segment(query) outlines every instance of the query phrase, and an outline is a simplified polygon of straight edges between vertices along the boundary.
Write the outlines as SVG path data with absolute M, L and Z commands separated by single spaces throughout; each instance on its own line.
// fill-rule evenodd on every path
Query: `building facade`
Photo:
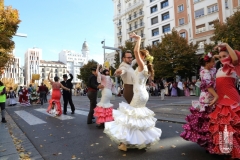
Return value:
M 115 56 L 116 52 L 111 52 L 113 53 L 106 53 L 105 56 L 105 61 L 108 61 L 110 65 L 111 66 L 115 68 Z
M 4 73 L 0 76 L 3 78 L 11 78 L 13 79 L 15 84 L 22 84 L 21 80 L 23 79 L 20 78 L 21 76 L 22 71 L 21 73 L 20 62 L 20 58 L 18 57 L 14 57 L 11 64 L 5 68 Z M 14 51 L 10 54 L 13 54 L 13 56 L 15 51 L 13 50 Z
M 78 53 L 74 51 L 70 50 L 62 50 L 59 54 L 59 61 L 64 63 L 65 65 L 66 63 L 67 70 L 72 74 L 74 78 L 72 82 L 73 83 L 75 84 L 80 82 L 82 81 L 78 79 L 77 76 L 78 75 L 80 74 L 80 68 L 85 64 L 87 64 L 89 55 L 89 49 L 88 45 L 85 40 L 82 46 L 82 53 Z
M 24 68 L 25 75 L 24 75 L 26 83 L 24 83 L 28 85 L 31 81 L 32 77 L 32 74 L 40 74 L 39 68 L 40 64 L 40 60 L 42 59 L 42 49 L 38 48 L 34 48 L 36 47 L 32 48 L 29 48 L 25 53 L 25 62 L 24 66 L 25 70 Z
M 49 78 L 48 77 L 49 72 L 51 72 L 50 77 L 52 79 L 57 76 L 58 78 L 59 76 L 60 80 L 63 80 L 63 74 L 66 74 L 67 69 L 67 65 L 62 62 L 58 61 L 50 61 L 40 60 L 39 70 L 40 72 L 40 76 L 42 81 Z
M 129 33 L 134 32 L 142 37 L 141 47 L 154 44 L 160 41 L 162 34 L 170 32 L 175 25 L 174 16 L 174 5 L 173 0 L 113 0 L 114 4 L 114 16 L 113 20 L 115 25 L 114 24 L 115 38 L 115 47 L 121 46 L 125 44 L 125 41 L 133 41 L 133 39 L 129 38 Z
M 211 40 L 212 35 L 213 37 L 214 29 L 214 21 L 223 22 L 225 22 L 226 18 L 227 18 L 233 14 L 236 9 L 240 6 L 240 1 L 238 0 L 210 0 L 212 1 L 204 0 L 175 0 L 174 6 L 175 14 L 175 18 L 176 28 L 179 32 L 180 35 L 187 38 L 189 42 L 197 43 L 199 44 L 199 48 L 198 49 L 197 54 L 202 54 L 204 51 L 204 43 L 212 43 Z
M 188 40 L 188 42 L 199 43 L 199 49 L 197 54 L 203 54 L 204 43 L 211 43 L 210 39 L 213 35 L 214 26 L 213 23 L 214 21 L 225 22 L 226 18 L 232 15 L 236 9 L 240 7 L 240 0 L 171 0 L 113 0 L 114 6 L 114 19 L 113 17 L 115 32 L 115 47 L 119 46 L 124 45 L 125 41 L 129 40 L 129 32 L 135 32 L 143 37 L 142 44 L 144 46 L 156 44 L 157 42 L 161 42 L 161 39 L 164 34 L 170 32 L 174 28 L 178 31 L 180 35 Z

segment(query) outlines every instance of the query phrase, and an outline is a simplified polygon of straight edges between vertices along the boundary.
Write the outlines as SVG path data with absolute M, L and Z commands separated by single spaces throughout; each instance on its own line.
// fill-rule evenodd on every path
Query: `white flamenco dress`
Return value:
M 144 66 L 143 71 L 139 72 L 137 67 L 134 73 L 134 80 L 133 89 L 134 95 L 130 105 L 124 102 L 120 102 L 118 110 L 113 110 L 113 115 L 114 121 L 108 122 L 105 123 L 105 127 L 104 132 L 114 141 L 118 143 L 122 143 L 126 144 L 127 148 L 136 148 L 140 149 L 148 147 L 158 141 L 159 141 L 162 132 L 161 129 L 154 127 L 157 120 L 154 116 L 154 112 L 150 110 L 145 106 L 149 98 L 149 95 L 146 89 L 146 82 L 149 76 L 147 66 Z

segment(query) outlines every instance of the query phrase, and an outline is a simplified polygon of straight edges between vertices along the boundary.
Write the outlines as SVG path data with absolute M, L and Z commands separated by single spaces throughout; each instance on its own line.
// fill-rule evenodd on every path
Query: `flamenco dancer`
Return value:
M 104 87 L 102 91 L 102 96 L 100 101 L 97 105 L 97 106 L 94 110 L 94 116 L 97 117 L 97 121 L 95 122 L 99 125 L 96 127 L 100 128 L 104 128 L 104 123 L 107 122 L 113 121 L 112 112 L 113 108 L 113 104 L 110 103 L 110 100 L 112 96 L 112 90 L 114 89 L 116 90 L 112 82 L 112 80 L 110 76 L 109 75 L 109 70 L 105 69 L 102 71 L 102 75 L 99 71 L 99 67 L 100 67 L 98 64 L 96 71 L 97 75 L 97 79 L 98 83 L 101 83 Z
M 108 122 L 105 123 L 105 127 L 104 132 L 113 140 L 119 144 L 118 149 L 125 151 L 127 151 L 127 148 L 135 148 L 142 149 L 147 147 L 153 144 L 158 141 L 162 133 L 161 129 L 154 127 L 157 119 L 152 116 L 154 116 L 154 112 L 150 110 L 145 106 L 149 98 L 149 95 L 146 89 L 146 83 L 149 77 L 153 78 L 154 72 L 152 65 L 153 58 L 147 50 L 140 50 L 141 37 L 133 33 L 130 36 L 136 40 L 136 44 L 134 49 L 134 53 L 138 66 L 134 72 L 133 87 L 134 96 L 130 104 L 123 102 L 119 104 L 118 110 L 113 110 L 114 121 Z
M 21 96 L 21 99 L 19 101 L 21 106 L 30 106 L 31 105 L 29 99 L 29 94 L 28 90 L 26 86 L 24 86 L 21 93 L 20 92 Z
M 49 105 L 47 111 L 47 112 L 56 116 L 60 116 L 62 113 L 61 102 L 60 104 L 61 94 L 62 96 L 60 88 L 65 89 L 65 90 L 69 91 L 71 90 L 67 88 L 62 85 L 59 81 L 59 77 L 54 77 L 54 81 L 53 82 L 50 78 L 50 75 L 52 71 L 53 70 L 51 70 L 48 75 L 48 79 L 50 82 L 52 86 L 52 96 L 50 100 L 49 101 Z
M 190 109 L 191 114 L 186 117 L 187 124 L 183 125 L 184 130 L 181 134 L 180 136 L 184 139 L 190 141 L 195 142 L 206 149 L 209 153 L 214 153 L 213 149 L 214 145 L 213 146 L 211 134 L 209 131 L 209 124 L 210 126 L 208 115 L 209 114 L 213 111 L 215 102 L 217 101 L 218 97 L 218 96 L 214 89 L 215 85 L 215 80 L 214 75 L 215 77 L 216 69 L 212 67 L 214 67 L 215 62 L 214 58 L 211 53 L 207 53 L 209 54 L 205 54 L 205 56 L 200 59 L 200 64 L 202 67 L 200 73 L 201 83 L 200 90 L 201 88 L 201 93 L 199 99 L 200 100 L 196 103 L 193 102 L 192 106 Z
M 218 56 L 219 59 L 223 65 L 223 67 L 219 68 L 216 75 L 216 90 L 219 98 L 216 104 L 215 109 L 209 116 L 210 120 L 210 127 L 209 129 L 213 137 L 213 142 L 215 146 L 213 149 L 214 153 L 219 154 L 226 154 L 230 156 L 225 158 L 233 159 L 235 158 L 240 159 L 240 106 L 239 101 L 240 103 L 240 97 L 237 90 L 235 86 L 236 78 L 236 72 L 239 77 L 240 75 L 240 52 L 233 50 L 228 44 L 224 43 L 218 46 L 220 52 Z

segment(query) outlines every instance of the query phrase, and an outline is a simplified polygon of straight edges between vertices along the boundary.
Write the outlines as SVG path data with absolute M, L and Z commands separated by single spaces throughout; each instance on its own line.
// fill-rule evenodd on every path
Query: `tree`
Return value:
M 155 77 L 157 78 L 162 77 L 169 78 L 174 77 L 178 75 L 182 77 L 189 78 L 194 75 L 196 74 L 198 66 L 198 59 L 195 53 L 196 53 L 197 48 L 197 44 L 193 45 L 193 43 L 188 44 L 188 41 L 184 38 L 180 36 L 179 35 L 177 31 L 173 29 L 171 34 L 165 34 L 163 38 L 162 37 L 162 42 L 152 46 L 152 49 L 149 45 L 147 48 L 154 57 L 153 66 L 154 64 L 155 73 Z
M 4 70 L 2 69 L 12 62 L 13 58 L 13 56 L 14 55 L 10 54 L 14 48 L 14 43 L 12 40 L 13 36 L 15 35 L 17 30 L 19 26 L 18 25 L 20 22 L 19 17 L 18 10 L 14 9 L 10 6 L 4 7 L 4 0 L 0 0 L 0 42 L 0 70 Z
M 240 27 L 240 12 L 238 9 L 238 11 L 233 14 L 233 15 L 228 18 L 227 18 L 225 23 L 217 22 L 217 20 L 214 24 L 214 28 L 215 28 L 214 32 L 214 36 L 212 38 L 213 41 L 215 41 L 215 43 L 219 42 L 219 41 L 227 43 L 234 49 L 236 50 L 240 50 L 240 31 L 239 33 Z
M 91 60 L 89 61 L 88 62 L 88 63 L 84 65 L 84 66 L 80 68 L 80 75 L 77 75 L 78 79 L 82 79 L 80 80 L 84 81 L 82 82 L 86 84 L 88 81 L 88 79 L 92 73 L 91 70 L 91 68 L 95 67 L 96 68 L 98 63 L 96 61 L 92 60 Z

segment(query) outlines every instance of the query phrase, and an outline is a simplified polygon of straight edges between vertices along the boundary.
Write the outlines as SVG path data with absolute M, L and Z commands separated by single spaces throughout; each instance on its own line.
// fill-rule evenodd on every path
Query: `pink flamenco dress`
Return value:
M 50 83 L 52 84 L 52 96 L 50 100 L 49 101 L 49 105 L 47 109 L 47 112 L 55 116 L 61 116 L 62 114 L 61 101 L 60 103 L 61 95 L 62 95 L 61 92 L 60 87 L 61 89 L 61 84 L 58 82 L 54 82 Z
M 98 72 L 97 81 L 103 85 L 104 87 L 102 91 L 102 96 L 100 102 L 99 102 L 94 110 L 94 115 L 97 119 L 96 123 L 98 124 L 102 124 L 106 122 L 109 122 L 114 120 L 112 115 L 113 109 L 113 104 L 110 103 L 110 101 L 112 97 L 112 91 L 117 92 L 114 90 L 116 90 L 113 84 L 111 77 L 109 76 L 102 75 L 100 72 Z
M 223 67 L 219 69 L 216 75 L 216 90 L 219 97 L 218 101 L 217 101 L 215 110 L 209 115 L 210 121 L 210 131 L 212 135 L 213 139 L 214 146 L 214 153 L 219 154 L 224 154 L 229 155 L 233 158 L 237 158 L 240 159 L 240 101 L 240 97 L 236 89 L 235 84 L 237 75 L 240 75 L 240 63 L 235 67 L 231 63 L 231 58 L 229 57 L 222 61 Z M 236 52 L 238 56 L 240 62 L 240 53 Z
M 203 68 L 202 67 L 200 72 L 201 82 L 201 87 L 200 85 L 201 93 L 199 99 L 199 101 L 193 101 L 190 110 L 191 114 L 184 119 L 188 122 L 184 125 L 183 126 L 184 130 L 181 134 L 180 136 L 185 140 L 195 142 L 205 149 L 211 153 L 213 153 L 213 148 L 214 146 L 212 140 L 211 134 L 209 131 L 209 124 L 210 126 L 208 115 L 212 112 L 214 108 L 209 106 L 210 101 L 214 98 L 213 97 L 208 91 L 209 86 L 214 88 L 215 85 L 214 76 L 216 72 L 216 69 L 214 68 L 210 70 L 207 70 Z

